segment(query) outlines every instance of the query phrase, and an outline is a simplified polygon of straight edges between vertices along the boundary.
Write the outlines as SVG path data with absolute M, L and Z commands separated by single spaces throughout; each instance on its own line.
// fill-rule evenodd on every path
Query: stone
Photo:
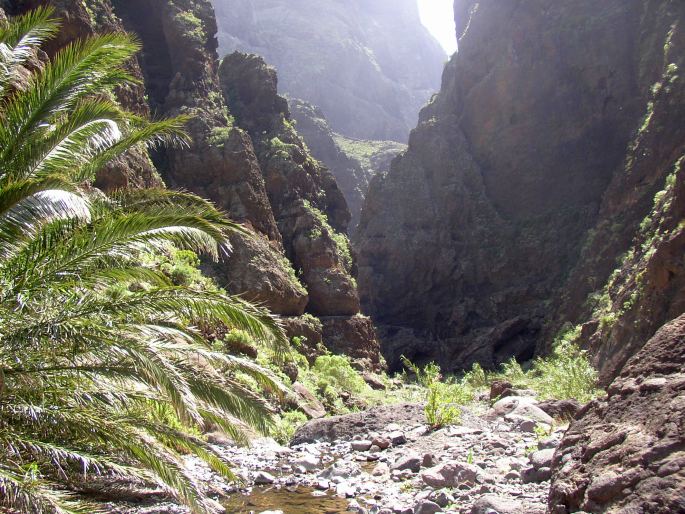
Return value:
M 544 468 L 544 467 L 548 468 L 552 466 L 552 461 L 555 451 L 554 449 L 545 449 L 543 450 L 536 451 L 529 455 L 529 460 L 532 466 L 536 469 Z
M 372 475 L 375 476 L 383 476 L 390 473 L 390 470 L 388 464 L 383 462 L 381 462 L 376 465 L 372 471 Z
M 487 494 L 478 499 L 473 505 L 470 512 L 472 514 L 522 514 L 525 512 L 528 514 L 528 511 L 524 510 L 521 503 L 512 499 L 492 494 Z
M 397 461 L 393 464 L 392 469 L 400 471 L 405 470 L 410 470 L 415 473 L 419 472 L 421 467 L 422 459 L 418 454 L 412 452 L 406 455 L 400 456 Z
M 335 489 L 338 496 L 348 498 L 353 498 L 356 493 L 356 488 L 348 483 L 344 482 L 337 485 Z
M 429 500 L 425 499 L 420 501 L 415 505 L 414 510 L 414 514 L 434 514 L 442 512 L 442 508 L 436 503 Z
M 501 397 L 503 392 L 507 390 L 511 390 L 513 388 L 513 384 L 511 382 L 503 380 L 496 380 L 491 383 L 490 388 L 490 392 L 489 397 L 491 401 L 497 400 Z
M 393 446 L 397 446 L 405 444 L 407 442 L 407 438 L 403 432 L 398 430 L 398 431 L 389 432 L 388 437 L 390 441 Z
M 275 483 L 275 477 L 269 473 L 264 471 L 259 471 L 255 476 L 254 483 L 260 485 L 267 485 Z
M 368 440 L 356 440 L 358 441 L 353 441 L 351 442 L 351 446 L 352 450 L 357 451 L 367 451 L 371 448 L 372 444 L 372 442 Z
M 553 423 L 553 419 L 536 405 L 537 403 L 533 398 L 527 397 L 518 397 L 514 396 L 501 399 L 494 404 L 491 409 L 491 415 L 506 417 L 508 416 L 512 417 L 523 418 L 540 423 L 544 423 L 551 426 Z
M 423 421 L 424 415 L 422 406 L 415 404 L 395 404 L 371 408 L 367 411 L 312 420 L 301 427 L 297 430 L 291 442 L 291 446 L 319 441 L 331 442 L 342 439 L 352 439 L 356 434 L 365 437 L 372 431 L 380 432 L 385 430 L 392 421 L 399 418 L 409 420 Z M 404 434 L 400 432 L 397 437 L 400 441 Z
M 387 438 L 381 437 L 377 437 L 372 440 L 372 444 L 382 450 L 389 448 L 391 444 L 391 440 Z
M 550 416 L 556 420 L 569 421 L 573 419 L 582 406 L 582 404 L 576 400 L 546 400 L 539 403 L 538 407 Z
M 363 378 L 367 385 L 369 385 L 372 389 L 381 391 L 387 389 L 385 383 L 380 380 L 378 376 L 367 372 L 362 374 L 362 378 Z
M 306 471 L 313 471 L 317 469 L 321 466 L 320 461 L 318 458 L 312 455 L 305 455 L 292 461 L 292 465 L 295 467 L 302 467 Z
M 434 491 L 430 494 L 429 498 L 438 505 L 443 508 L 447 506 L 453 502 L 454 498 L 444 490 Z
M 421 472 L 421 478 L 425 484 L 433 488 L 454 487 L 461 485 L 475 485 L 477 478 L 481 472 L 480 468 L 471 464 L 455 462 L 447 462 Z
M 305 386 L 299 382 L 295 382 L 292 386 L 292 390 L 296 396 L 296 402 L 299 408 L 309 417 L 315 419 L 324 417 L 327 413 L 325 408 L 315 395 Z
M 422 458 L 421 465 L 421 467 L 428 468 L 435 466 L 438 462 L 438 460 L 434 454 L 430 453 L 425 453 Z
M 552 472 L 550 467 L 544 467 L 536 468 L 531 466 L 531 467 L 524 469 L 521 474 L 521 479 L 523 483 L 539 483 L 547 481 L 551 478 Z

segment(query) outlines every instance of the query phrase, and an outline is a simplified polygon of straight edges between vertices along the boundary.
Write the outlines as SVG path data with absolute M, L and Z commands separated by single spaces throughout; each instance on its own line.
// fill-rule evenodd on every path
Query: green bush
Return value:
M 581 402 L 588 402 L 599 393 L 597 385 L 597 372 L 590 363 L 586 352 L 582 350 L 575 344 L 567 340 L 562 340 L 555 346 L 552 356 L 545 359 L 538 359 L 534 362 L 533 371 L 535 378 L 533 382 L 534 389 L 539 393 L 542 398 L 567 399 L 575 399 Z
M 273 438 L 281 444 L 285 445 L 289 444 L 297 429 L 307 422 L 307 416 L 299 411 L 288 411 L 276 417 L 274 426 L 270 434 Z
M 424 410 L 427 423 L 434 429 L 453 424 L 458 424 L 461 420 L 461 411 L 460 406 L 472 401 L 473 396 L 472 390 L 465 381 L 457 381 L 451 378 L 443 382 L 440 367 L 435 363 L 430 363 L 421 368 L 402 355 L 401 359 L 404 365 L 416 375 L 416 380 L 425 390 L 425 396 L 426 404 Z

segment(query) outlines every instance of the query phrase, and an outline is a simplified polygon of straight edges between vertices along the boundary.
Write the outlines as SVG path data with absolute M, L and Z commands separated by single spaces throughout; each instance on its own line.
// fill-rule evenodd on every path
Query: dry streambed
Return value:
M 344 512 L 390 514 L 467 513 L 482 514 L 493 512 L 503 514 L 544 512 L 549 488 L 550 466 L 554 451 L 563 433 L 564 427 L 553 428 L 553 421 L 532 396 L 506 397 L 490 407 L 484 403 L 477 403 L 463 410 L 462 424 L 432 431 L 425 424 L 421 406 L 410 404 L 384 406 L 355 414 L 312 420 L 298 431 L 290 448 L 281 446 L 271 439 L 256 440 L 251 448 L 240 448 L 217 441 L 217 446 L 244 479 L 241 489 L 221 482 L 205 467 L 192 460 L 187 461 L 198 480 L 204 483 L 229 513 L 282 512 L 286 514 L 310 514 Z M 115 511 L 143 513 L 184 512 L 183 508 L 167 503 L 156 503 L 145 507 L 118 506 Z M 554 414 L 559 405 L 546 403 L 542 407 Z

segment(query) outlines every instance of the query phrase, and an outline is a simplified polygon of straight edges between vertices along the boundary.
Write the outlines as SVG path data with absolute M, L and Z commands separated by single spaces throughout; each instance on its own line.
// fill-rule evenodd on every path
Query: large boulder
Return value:
M 591 402 L 579 413 L 562 440 L 553 461 L 554 473 L 549 499 L 549 511 L 555 514 L 564 514 L 582 510 L 589 513 L 642 512 L 653 514 L 685 512 L 685 314 L 661 328 L 627 364 L 608 389 L 608 397 Z

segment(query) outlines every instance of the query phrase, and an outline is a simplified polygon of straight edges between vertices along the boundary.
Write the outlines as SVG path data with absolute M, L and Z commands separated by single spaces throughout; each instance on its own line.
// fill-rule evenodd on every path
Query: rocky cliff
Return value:
M 457 0 L 454 7 L 461 47 L 447 65 L 440 94 L 421 112 L 419 126 L 411 133 L 408 152 L 395 161 L 388 175 L 373 180 L 361 217 L 358 240 L 361 300 L 382 326 L 385 353 L 393 363 L 401 353 L 418 360 L 436 359 L 450 369 L 467 367 L 476 361 L 492 367 L 514 356 L 523 361 L 548 348 L 556 333 L 575 324 L 583 324 L 581 342 L 592 349 L 606 385 L 657 328 L 683 311 L 682 222 L 680 158 L 683 154 L 681 78 L 683 3 L 665 0 L 610 0 L 606 2 L 536 0 L 522 3 L 514 0 L 473 2 Z
M 207 270 L 230 292 L 262 304 L 281 316 L 289 335 L 305 336 L 312 351 L 322 342 L 357 359 L 362 366 L 377 367 L 379 363 L 378 347 L 370 320 L 360 314 L 352 256 L 344 234 L 351 215 L 332 175 L 313 159 L 290 123 L 286 100 L 277 95 L 275 73 L 259 58 L 235 54 L 219 68 L 214 11 L 208 0 L 61 0 L 52 2 L 64 23 L 54 49 L 77 37 L 101 31 L 126 30 L 137 35 L 143 46 L 137 62 L 131 65 L 144 85 L 117 92 L 121 103 L 128 108 L 157 116 L 190 115 L 187 129 L 192 138 L 191 148 L 170 148 L 154 153 L 152 161 L 144 151 L 101 173 L 97 185 L 107 188 L 159 186 L 162 177 L 168 186 L 187 189 L 209 198 L 252 233 L 232 236 L 232 251 L 224 263 Z M 35 0 L 3 0 L 9 14 L 19 13 L 46 2 Z
M 392 141 L 373 141 L 348 138 L 332 131 L 321 109 L 302 100 L 290 99 L 292 114 L 298 132 L 306 142 L 314 157 L 324 163 L 330 168 L 347 202 L 351 216 L 348 232 L 353 234 L 358 224 L 363 201 L 371 180 L 376 174 L 387 172 L 393 158 L 406 149 L 406 145 Z
M 415 126 L 417 113 L 439 86 L 439 80 L 445 59 L 444 51 L 421 24 L 415 0 L 212 0 L 218 16 L 220 50 L 222 55 L 238 50 L 261 55 L 279 71 L 284 92 L 320 107 L 336 132 L 362 139 L 405 141 L 410 128 Z

